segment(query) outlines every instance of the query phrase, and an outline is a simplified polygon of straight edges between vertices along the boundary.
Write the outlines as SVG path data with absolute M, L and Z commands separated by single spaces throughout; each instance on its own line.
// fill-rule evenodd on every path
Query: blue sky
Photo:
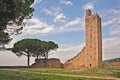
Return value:
M 113 58 L 118 57 L 120 57 L 120 1 L 118 0 L 35 0 L 34 4 L 30 6 L 33 7 L 34 7 L 35 11 L 33 12 L 33 16 L 32 18 L 28 20 L 24 20 L 25 23 L 26 21 L 26 26 L 23 28 L 22 33 L 21 35 L 14 36 L 14 37 L 13 41 L 7 46 L 11 46 L 16 42 L 24 38 L 36 38 L 38 39 L 50 41 L 51 40 L 59 44 L 59 48 L 58 49 L 55 53 L 49 56 L 51 57 L 60 58 L 61 62 L 65 63 L 64 62 L 74 56 L 79 52 L 80 52 L 83 47 L 84 47 L 85 37 L 85 25 L 84 21 L 85 17 L 85 13 L 86 9 L 91 9 L 93 13 L 98 13 L 102 19 L 102 27 L 103 47 L 103 59 Z M 9 52 L 5 52 L 9 54 L 1 54 L 4 55 L 6 57 L 7 55 L 7 60 L 5 63 L 3 58 L 0 58 L 0 64 L 7 65 L 5 64 L 15 65 L 16 62 L 19 65 L 25 65 L 26 63 L 21 61 L 25 60 L 24 59 L 24 57 L 18 59 L 13 53 Z M 10 58 L 13 57 L 11 61 L 11 64 L 9 59 Z M 35 61 L 34 60 L 33 58 L 31 62 Z

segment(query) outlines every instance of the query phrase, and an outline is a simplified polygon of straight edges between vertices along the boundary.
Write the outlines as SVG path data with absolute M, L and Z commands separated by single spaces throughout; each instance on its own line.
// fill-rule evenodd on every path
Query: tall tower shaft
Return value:
M 98 14 L 93 14 L 92 15 L 91 10 L 87 9 L 89 10 L 86 10 L 85 24 L 86 28 L 85 26 L 86 30 L 86 56 L 85 60 L 86 58 L 85 62 L 85 66 L 86 68 L 90 68 L 101 67 L 102 65 L 102 39 L 101 24 L 101 19 Z
M 90 10 L 88 10 L 90 9 L 86 10 L 85 24 L 86 32 L 86 36 L 85 47 L 75 56 L 67 61 L 66 62 L 64 65 L 64 68 L 67 69 L 81 69 L 90 68 L 94 68 L 101 67 L 102 65 L 102 38 L 101 23 L 101 19 L 98 14 L 92 14 Z

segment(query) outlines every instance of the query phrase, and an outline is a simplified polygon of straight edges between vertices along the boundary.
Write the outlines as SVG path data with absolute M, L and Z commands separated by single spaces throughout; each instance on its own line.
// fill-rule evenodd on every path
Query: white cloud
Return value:
M 75 18 L 75 19 L 67 22 L 67 23 L 60 27 L 60 31 L 69 31 L 80 30 L 84 29 L 84 22 L 83 18 Z
M 40 11 L 44 12 L 46 15 L 55 16 L 56 16 L 60 14 L 62 9 L 59 7 L 52 7 L 48 9 L 44 8 Z
M 80 43 L 82 44 L 76 44 L 64 46 L 62 46 L 59 48 L 58 49 L 55 53 L 49 56 L 51 58 L 56 57 L 54 58 L 59 58 L 61 61 L 63 63 L 69 59 L 73 57 L 79 53 L 84 46 L 84 43 Z
M 108 11 L 112 14 L 119 15 L 120 13 L 120 9 L 111 9 Z
M 118 57 L 120 57 L 120 37 L 110 37 L 112 38 L 107 38 L 103 39 L 103 49 L 104 59 Z
M 54 20 L 54 22 L 65 22 L 67 17 L 63 14 L 62 13 L 58 15 L 57 15 Z
M 55 30 L 55 27 L 52 25 L 50 25 L 46 23 L 41 20 L 36 18 L 33 18 L 29 20 L 25 23 L 27 23 L 25 27 L 23 29 L 23 34 L 33 35 L 32 34 L 34 35 L 35 34 L 42 34 L 53 33 L 51 32 Z
M 104 21 L 102 26 L 104 26 L 116 24 L 120 24 L 120 17 L 116 17 L 111 19 L 110 19 L 106 21 Z
M 94 6 L 97 1 L 97 0 L 93 1 L 91 1 L 87 3 L 82 6 L 83 9 L 94 9 Z
M 66 32 L 73 31 L 84 30 L 84 22 L 83 18 L 76 18 L 70 21 L 65 21 L 64 18 L 67 18 L 63 15 L 59 15 L 61 16 L 57 16 L 59 17 L 55 19 L 61 21 L 64 21 L 64 24 L 61 25 L 56 27 L 56 25 L 52 25 L 45 22 L 40 19 L 34 18 L 34 17 L 28 20 L 23 21 L 26 23 L 26 25 L 23 29 L 22 31 L 22 35 L 33 35 L 37 34 L 44 35 L 53 33 L 57 33 Z
M 108 12 L 107 15 L 104 15 L 107 16 L 106 18 L 109 20 L 103 21 L 103 23 L 102 26 L 108 26 L 109 24 L 110 26 L 114 26 L 114 25 L 116 26 L 116 25 L 120 25 L 120 16 L 119 15 L 120 14 L 120 9 L 118 8 L 118 9 L 111 9 L 107 11 Z M 108 15 L 108 16 L 107 15 Z
M 60 2 L 63 4 L 73 6 L 71 5 L 75 5 L 69 0 L 61 0 Z
M 65 27 L 74 26 L 80 23 L 82 23 L 82 19 L 80 18 L 76 18 L 76 19 L 71 21 L 67 23 Z
M 34 3 L 38 3 L 42 2 L 42 0 L 34 0 Z
M 111 35 L 113 35 L 120 36 L 120 25 L 115 25 L 111 27 L 109 33 Z
M 61 13 L 61 10 L 63 10 L 59 7 L 52 7 L 49 9 L 43 8 L 41 11 L 45 13 L 47 15 L 53 16 L 54 17 L 53 21 L 56 22 L 63 22 L 64 23 L 65 22 L 67 17 L 66 16 L 65 14 Z
M 34 0 L 34 3 L 30 6 L 32 7 L 37 4 L 42 2 L 44 0 Z
M 114 36 L 119 36 L 120 34 L 120 17 L 116 17 L 114 18 L 110 19 L 112 18 L 108 19 L 110 20 L 104 21 L 102 26 L 105 27 L 109 27 L 109 35 Z

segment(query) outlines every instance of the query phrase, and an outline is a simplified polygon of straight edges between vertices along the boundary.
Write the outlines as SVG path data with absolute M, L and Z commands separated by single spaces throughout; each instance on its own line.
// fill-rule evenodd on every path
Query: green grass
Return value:
M 56 73 L 61 74 L 70 74 L 79 75 L 94 76 L 100 76 L 98 77 L 107 76 L 116 77 L 120 78 L 120 67 L 105 67 L 101 68 L 91 69 L 85 70 L 81 70 L 83 71 L 77 70 L 73 70 L 57 69 L 52 69 L 46 68 L 48 69 L 42 68 L 26 68 L 14 69 L 16 70 L 18 71 L 12 71 L 14 70 L 13 68 L 10 72 L 10 70 L 0 70 L 0 80 L 99 80 L 101 79 L 86 78 L 71 77 L 63 76 L 58 76 L 50 74 L 49 75 L 47 74 L 41 74 L 44 73 L 51 73 L 58 74 Z M 26 72 L 23 72 L 24 71 Z
M 100 79 L 96 79 L 90 78 L 92 79 L 88 78 L 81 78 L 73 77 L 59 76 L 51 75 L 39 74 L 41 73 L 38 74 L 26 72 L 12 71 L 4 70 L 0 70 L 0 80 L 102 80 Z
M 46 73 L 56 73 L 69 74 L 79 75 L 83 75 L 96 76 L 109 76 L 116 77 L 120 78 L 120 67 L 105 67 L 101 68 L 91 69 L 79 71 L 80 70 L 71 70 L 57 69 L 47 69 L 41 68 L 43 69 L 39 68 L 35 68 L 25 69 L 19 69 L 21 70 L 33 72 Z

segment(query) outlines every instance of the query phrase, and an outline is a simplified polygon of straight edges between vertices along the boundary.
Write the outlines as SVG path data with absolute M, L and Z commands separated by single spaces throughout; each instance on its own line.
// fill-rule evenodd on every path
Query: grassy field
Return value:
M 40 74 L 41 73 L 38 74 L 26 72 L 16 71 L 2 70 L 0 70 L 0 80 L 102 80 L 100 79 L 86 78 L 81 78 L 73 77 L 59 76 L 52 75 Z
M 116 77 L 120 78 L 120 67 L 102 67 L 104 68 L 99 68 L 87 70 L 81 70 L 83 71 L 75 70 L 71 70 L 57 69 L 47 69 L 33 68 L 27 69 L 23 68 L 25 69 L 20 69 L 20 70 L 33 72 L 46 73 L 56 73 L 69 74 L 80 75 L 84 75 L 88 76 L 86 75 L 93 76 L 109 76 Z
M 73 75 L 86 76 L 90 76 L 94 77 L 97 76 L 102 77 L 106 76 L 111 77 L 115 77 L 120 78 L 120 67 L 102 67 L 104 68 L 100 68 L 85 70 L 79 71 L 81 70 L 72 70 L 56 69 L 48 69 L 50 68 L 45 69 L 41 68 L 43 69 L 39 68 L 23 68 L 11 69 L 3 70 L 5 69 L 0 69 L 0 80 L 100 80 L 102 79 L 89 78 L 85 78 L 68 76 L 54 75 L 56 74 L 60 74 L 65 75 L 65 74 L 69 75 Z M 44 73 L 49 73 L 47 74 L 42 74 Z

